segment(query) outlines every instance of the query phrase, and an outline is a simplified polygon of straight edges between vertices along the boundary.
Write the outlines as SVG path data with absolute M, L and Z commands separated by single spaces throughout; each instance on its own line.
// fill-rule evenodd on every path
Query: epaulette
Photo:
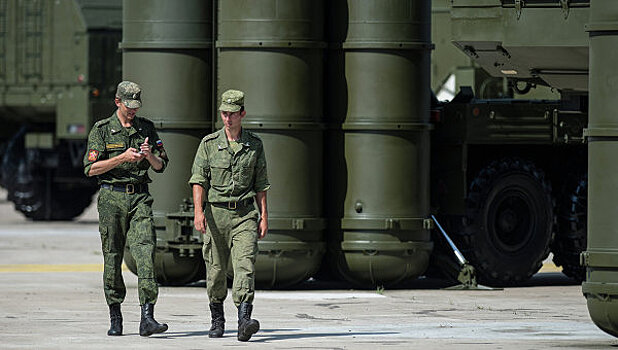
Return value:
M 256 140 L 262 141 L 260 136 L 251 131 L 247 130 L 246 129 L 247 134 L 252 137 L 258 139 Z
M 205 136 L 203 139 L 204 142 L 215 139 L 219 136 L 219 132 L 215 132 Z
M 136 116 L 136 117 L 139 121 L 139 123 L 147 124 L 151 126 L 154 126 L 154 122 L 147 118 L 142 116 Z
M 106 118 L 101 120 L 100 120 L 95 123 L 94 126 L 95 127 L 99 128 L 109 123 L 110 122 L 110 118 Z

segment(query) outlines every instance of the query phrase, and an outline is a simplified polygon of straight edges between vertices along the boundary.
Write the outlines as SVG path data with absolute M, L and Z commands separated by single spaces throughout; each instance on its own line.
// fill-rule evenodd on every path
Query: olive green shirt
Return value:
M 225 133 L 225 128 L 206 136 L 201 141 L 196 153 L 192 169 L 192 175 L 189 181 L 190 185 L 199 184 L 207 191 L 207 201 L 211 203 L 232 202 L 253 198 L 257 192 L 267 191 L 270 187 L 267 177 L 267 170 L 264 149 L 261 139 L 252 132 L 242 129 L 240 138 L 237 143 L 241 147 L 237 152 L 233 151 Z
M 87 151 L 83 158 L 84 172 L 87 177 L 93 162 L 109 159 L 121 154 L 131 147 L 139 150 L 146 137 L 150 138 L 148 143 L 152 146 L 152 153 L 162 159 L 163 167 L 155 172 L 162 173 L 169 161 L 162 142 L 157 133 L 154 124 L 146 118 L 136 116 L 131 127 L 127 128 L 122 126 L 115 112 L 108 118 L 98 121 L 89 133 Z M 99 184 L 143 184 L 152 182 L 147 173 L 151 165 L 145 158 L 136 163 L 125 162 L 110 170 L 97 176 Z

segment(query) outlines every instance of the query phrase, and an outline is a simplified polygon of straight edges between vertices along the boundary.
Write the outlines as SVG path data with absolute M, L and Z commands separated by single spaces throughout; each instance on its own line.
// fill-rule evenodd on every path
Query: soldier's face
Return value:
M 125 118 L 131 122 L 134 118 L 139 108 L 129 108 L 123 103 L 122 103 L 120 99 L 115 99 L 115 102 L 118 108 L 118 112 L 121 116 L 121 117 Z
M 234 128 L 240 127 L 242 118 L 244 118 L 244 117 L 246 113 L 245 111 L 240 112 L 233 112 L 221 111 L 221 118 L 223 122 L 225 127 L 227 128 L 236 129 Z

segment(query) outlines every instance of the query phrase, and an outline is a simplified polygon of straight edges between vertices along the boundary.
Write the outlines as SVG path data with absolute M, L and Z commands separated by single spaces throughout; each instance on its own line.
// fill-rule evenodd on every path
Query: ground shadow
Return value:
M 269 342 L 293 339 L 335 337 L 366 336 L 395 335 L 399 333 L 395 332 L 354 332 L 352 331 L 344 332 L 312 333 L 303 333 L 301 329 L 261 329 L 258 333 L 251 338 L 251 342 Z M 167 338 L 169 339 L 191 337 L 208 337 L 208 331 L 191 331 L 189 332 L 168 332 L 154 337 L 159 338 Z M 237 331 L 233 330 L 226 331 L 223 338 L 236 337 Z

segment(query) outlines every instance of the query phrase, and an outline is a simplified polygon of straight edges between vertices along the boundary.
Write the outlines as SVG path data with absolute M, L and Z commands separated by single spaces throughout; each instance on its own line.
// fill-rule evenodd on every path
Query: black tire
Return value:
M 564 193 L 568 195 L 562 198 L 559 204 L 558 227 L 555 239 L 552 245 L 553 259 L 554 263 L 558 266 L 562 266 L 562 272 L 567 276 L 576 280 L 579 284 L 585 280 L 586 268 L 580 265 L 580 253 L 586 249 L 587 241 L 587 190 L 588 186 L 587 175 L 576 177 L 567 182 Z
M 24 144 L 24 135 L 27 128 L 22 127 L 6 144 L 2 157 L 0 172 L 0 186 L 8 189 L 13 185 L 17 178 L 17 168 L 19 165 L 20 161 L 24 156 L 25 151 Z M 9 200 L 11 200 L 11 195 L 9 191 Z
M 38 166 L 45 157 L 38 149 L 25 149 L 24 144 L 24 138 L 27 128 L 23 126 L 11 139 L 7 144 L 2 158 L 0 170 L 0 185 L 6 188 L 8 193 L 7 198 L 15 204 L 15 209 L 21 212 L 28 218 L 34 220 L 71 220 L 78 216 L 91 204 L 93 196 L 98 188 L 94 179 L 86 180 L 81 179 L 82 175 L 81 168 L 77 169 L 67 160 L 60 161 L 56 168 L 49 167 L 43 168 Z M 69 174 L 80 181 L 54 182 L 55 173 Z M 66 156 L 69 152 L 64 148 L 53 150 L 61 156 Z
M 509 158 L 494 162 L 482 169 L 470 186 L 467 201 L 467 213 L 464 222 L 463 241 L 465 256 L 474 266 L 480 283 L 495 286 L 511 286 L 520 284 L 527 280 L 541 268 L 543 260 L 548 256 L 552 234 L 554 218 L 550 184 L 546 180 L 543 172 L 528 161 L 515 158 Z
M 87 187 L 79 186 L 69 183 L 64 184 L 52 183 L 47 183 L 44 173 L 35 175 L 33 171 L 29 167 L 25 157 L 19 159 L 15 179 L 10 185 L 8 189 L 9 193 L 9 199 L 15 204 L 15 209 L 21 212 L 28 218 L 34 220 L 71 220 L 79 215 L 91 204 L 93 196 L 96 191 L 96 187 L 92 186 Z

